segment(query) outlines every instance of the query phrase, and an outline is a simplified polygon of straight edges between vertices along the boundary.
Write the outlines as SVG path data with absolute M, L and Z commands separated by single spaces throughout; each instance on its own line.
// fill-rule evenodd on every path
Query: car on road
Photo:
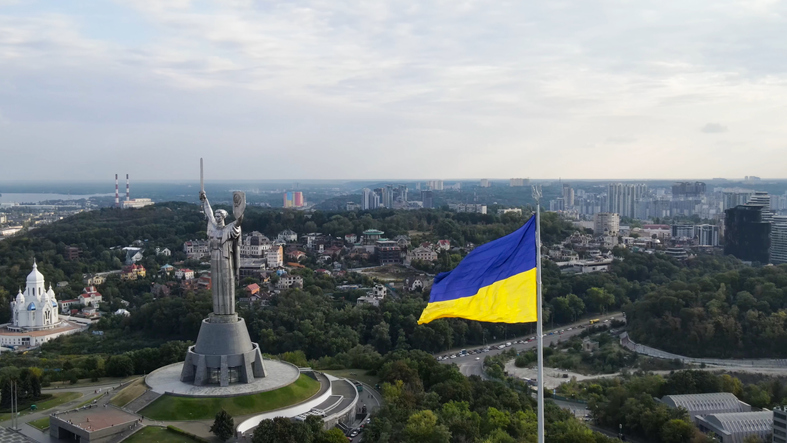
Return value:
M 570 331 L 574 328 L 570 327 L 566 329 L 568 330 L 569 331 Z
M 480 360 L 480 357 L 476 357 L 475 360 Z
M 507 342 L 505 345 L 506 347 L 510 347 L 512 344 L 511 342 Z
M 457 357 L 455 354 L 452 354 L 450 357 L 450 359 L 453 359 Z
M 497 348 L 502 350 L 503 348 L 504 350 L 505 346 L 506 345 L 502 344 L 497 347 Z

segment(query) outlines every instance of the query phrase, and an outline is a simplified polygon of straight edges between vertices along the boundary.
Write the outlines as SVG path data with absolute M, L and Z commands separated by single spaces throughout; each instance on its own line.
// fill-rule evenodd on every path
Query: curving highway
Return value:
M 518 351 L 523 351 L 536 348 L 537 344 L 537 340 L 523 343 L 514 343 L 515 341 L 526 340 L 531 336 L 524 336 L 509 339 L 501 342 L 489 343 L 490 351 L 484 353 L 474 354 L 469 354 L 465 356 L 457 356 L 457 358 L 441 360 L 440 362 L 446 364 L 456 364 L 462 374 L 466 376 L 477 375 L 483 378 L 486 378 L 483 368 L 483 361 L 486 356 L 497 355 L 512 348 Z M 543 339 L 544 346 L 548 346 L 559 341 L 563 341 L 570 337 L 580 334 L 584 329 L 578 326 L 588 327 L 588 319 L 570 324 L 564 325 L 558 328 L 548 330 L 544 328 L 544 334 L 548 334 L 553 333 L 553 335 L 546 335 Z M 623 314 L 619 312 L 615 312 L 606 315 L 594 317 L 599 319 L 601 324 L 605 324 L 613 319 L 623 319 Z M 437 354 L 435 357 L 456 354 L 462 349 L 454 349 Z M 497 346 L 503 345 L 507 342 L 511 342 L 513 346 L 498 350 Z M 469 346 L 467 350 L 483 348 L 485 346 Z M 561 329 L 565 332 L 560 333 Z

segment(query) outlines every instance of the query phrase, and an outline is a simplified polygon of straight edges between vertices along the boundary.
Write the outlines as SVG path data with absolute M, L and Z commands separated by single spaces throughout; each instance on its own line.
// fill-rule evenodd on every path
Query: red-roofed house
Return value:
M 197 288 L 204 290 L 211 290 L 212 288 L 212 280 L 210 275 L 204 275 L 199 277 L 197 284 Z
M 287 257 L 292 260 L 298 261 L 299 260 L 306 257 L 307 255 L 304 251 L 295 250 L 287 253 Z
M 195 273 L 192 269 L 183 268 L 175 271 L 174 275 L 176 279 L 183 280 L 191 280 L 195 278 Z
M 450 250 L 451 246 L 450 240 L 439 240 L 437 244 L 438 248 L 438 249 L 447 251 Z
M 245 290 L 248 296 L 251 296 L 258 295 L 260 291 L 260 288 L 258 284 L 254 283 L 247 285 L 245 289 Z
M 142 265 L 132 264 L 134 265 L 124 266 L 120 275 L 121 280 L 135 280 L 140 277 L 144 278 L 146 275 L 146 269 Z
M 80 302 L 82 306 L 89 307 L 97 307 L 102 302 L 103 298 L 102 294 L 98 292 L 94 286 L 90 286 L 83 289 L 83 293 L 79 297 Z

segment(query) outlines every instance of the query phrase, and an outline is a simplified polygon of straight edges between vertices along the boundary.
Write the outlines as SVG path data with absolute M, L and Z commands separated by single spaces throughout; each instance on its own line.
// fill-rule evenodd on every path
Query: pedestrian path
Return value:
M 0 427 L 0 442 L 5 443 L 29 443 L 35 441 L 30 439 L 22 434 L 7 428 Z
M 123 409 L 125 409 L 132 412 L 137 413 L 141 410 L 160 397 L 162 394 L 153 391 L 149 389 L 144 393 L 124 406 Z

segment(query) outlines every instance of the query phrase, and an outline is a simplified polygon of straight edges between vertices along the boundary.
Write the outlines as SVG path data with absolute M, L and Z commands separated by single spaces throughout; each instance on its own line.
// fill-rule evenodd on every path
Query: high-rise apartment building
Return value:
M 715 225 L 705 224 L 702 224 L 694 226 L 694 236 L 697 240 L 697 245 L 704 247 L 715 247 L 719 245 L 719 227 Z
M 422 190 L 421 193 L 422 204 L 423 208 L 430 209 L 434 207 L 433 204 L 433 192 L 430 190 Z
M 431 180 L 427 182 L 427 185 L 430 190 L 437 191 L 442 191 L 444 188 L 443 180 Z
M 574 207 L 575 199 L 575 195 L 574 191 L 569 184 L 566 183 L 562 185 L 562 195 L 564 203 L 567 208 L 571 208 Z
M 487 188 L 491 187 L 491 182 L 487 179 L 481 179 L 480 181 L 480 185 L 478 185 L 482 188 Z
M 763 207 L 759 205 L 740 205 L 725 211 L 725 240 L 724 253 L 746 261 L 765 263 L 769 261 L 771 223 L 762 220 Z
M 673 198 L 680 197 L 697 197 L 706 194 L 706 184 L 702 182 L 677 182 L 672 185 L 672 192 Z
M 394 196 L 393 185 L 387 185 L 383 188 L 381 188 L 381 202 L 383 207 L 388 208 L 392 208 L 393 206 Z
M 787 443 L 787 406 L 776 406 L 773 410 L 773 436 L 772 443 Z
M 770 263 L 775 264 L 782 264 L 787 263 L 787 216 L 774 216 L 772 220 L 771 229 L 771 238 Z
M 695 226 L 691 224 L 676 224 L 671 226 L 671 237 L 675 239 L 687 238 L 690 239 L 694 238 L 695 234 Z
M 750 198 L 747 204 L 750 205 L 755 205 L 763 207 L 762 213 L 762 217 L 763 221 L 767 222 L 771 221 L 773 217 L 773 213 L 770 208 L 770 204 L 771 200 L 769 194 L 766 192 L 760 191 L 756 191 Z
M 523 187 L 528 185 L 529 183 L 529 179 L 525 178 L 511 178 L 510 181 L 510 187 Z
M 735 189 L 729 189 L 722 192 L 722 209 L 724 210 L 736 207 L 737 206 L 746 204 L 750 199 L 755 192 L 749 190 Z
M 599 236 L 618 236 L 620 228 L 620 215 L 616 213 L 596 213 L 594 216 L 594 235 Z
M 787 196 L 783 195 L 780 196 L 776 195 L 770 195 L 770 210 L 775 213 L 775 212 L 787 210 Z
M 362 192 L 362 196 L 361 207 L 362 210 L 371 210 L 376 209 L 380 207 L 380 195 L 376 192 L 368 188 L 364 188 Z
M 619 214 L 622 217 L 634 218 L 636 214 L 637 203 L 647 194 L 647 184 L 627 184 L 619 183 L 615 184 L 611 183 L 608 186 L 608 191 L 607 212 Z
M 284 208 L 290 208 L 303 207 L 305 204 L 302 192 L 298 191 L 290 191 L 284 193 L 283 199 L 283 203 Z
M 554 212 L 555 211 L 565 211 L 566 209 L 565 200 L 561 197 L 559 197 L 553 200 L 550 200 L 549 205 L 549 210 Z

